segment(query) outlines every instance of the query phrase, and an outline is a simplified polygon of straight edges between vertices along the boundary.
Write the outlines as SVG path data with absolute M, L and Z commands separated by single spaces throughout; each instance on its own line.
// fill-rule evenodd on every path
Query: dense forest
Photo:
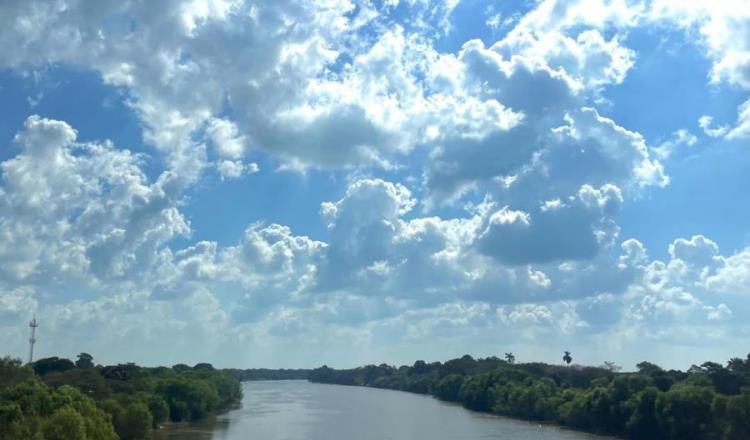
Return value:
M 151 431 L 162 423 L 197 420 L 212 412 L 229 406 L 241 400 L 240 382 L 226 372 L 215 370 L 210 364 L 202 363 L 192 367 L 182 364 L 171 367 L 144 368 L 131 363 L 107 366 L 95 365 L 92 356 L 81 352 L 76 362 L 56 357 L 41 359 L 29 365 L 22 365 L 21 361 L 6 357 L 0 359 L 0 439 L 31 440 L 138 440 L 150 438 Z
M 253 369 L 227 369 L 223 370 L 239 381 L 273 380 L 304 380 L 308 378 L 308 375 L 311 370 L 307 369 L 277 369 L 255 368 Z
M 618 372 L 619 368 L 610 362 L 598 367 L 551 365 L 540 363 L 515 363 L 514 355 L 507 353 L 505 359 L 496 358 L 474 359 L 468 355 L 442 363 L 418 361 L 411 366 L 370 365 L 354 369 L 336 370 L 324 366 L 311 372 L 308 379 L 314 382 L 377 387 L 432 395 L 443 400 L 460 403 L 468 409 L 536 421 L 557 423 L 577 429 L 641 440 L 669 439 L 674 440 L 750 440 L 750 357 L 731 359 L 726 366 L 711 361 L 692 367 L 687 371 L 665 370 L 649 362 L 639 363 L 637 372 Z M 565 361 L 570 363 L 570 353 L 566 353 Z

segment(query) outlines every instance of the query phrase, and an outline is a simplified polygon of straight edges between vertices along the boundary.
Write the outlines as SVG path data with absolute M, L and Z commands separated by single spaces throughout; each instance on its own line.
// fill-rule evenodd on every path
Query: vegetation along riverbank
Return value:
M 442 363 L 418 361 L 411 366 L 370 365 L 353 369 L 337 370 L 324 366 L 309 373 L 309 380 L 314 382 L 375 387 L 432 395 L 440 399 L 460 403 L 468 409 L 536 421 L 552 422 L 582 430 L 640 440 L 750 440 L 750 357 L 731 359 L 726 365 L 710 362 L 691 367 L 688 371 L 665 370 L 649 362 L 638 363 L 638 372 L 619 372 L 614 364 L 608 363 L 600 367 L 567 366 L 538 363 L 516 363 L 513 354 L 507 353 L 505 359 L 495 358 L 475 359 L 468 355 Z
M 239 381 L 226 372 L 216 370 L 209 364 L 198 364 L 192 367 L 182 364 L 171 367 L 146 368 L 131 363 L 105 366 L 95 365 L 92 356 L 82 352 L 75 361 L 55 357 L 41 359 L 30 365 L 22 365 L 21 361 L 9 358 L 0 358 L 0 439 L 31 440 L 148 440 L 152 431 L 162 423 L 198 420 L 238 402 L 242 395 Z

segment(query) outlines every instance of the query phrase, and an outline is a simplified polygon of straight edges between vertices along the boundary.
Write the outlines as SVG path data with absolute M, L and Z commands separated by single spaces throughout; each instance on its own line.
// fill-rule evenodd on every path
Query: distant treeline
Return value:
M 303 380 L 307 379 L 311 369 L 273 369 L 257 368 L 255 369 L 227 369 L 223 370 L 239 381 L 273 380 Z
M 685 371 L 665 370 L 649 362 L 639 363 L 637 372 L 621 374 L 611 362 L 602 367 L 561 366 L 538 363 L 514 363 L 514 357 L 510 354 L 508 361 L 497 358 L 475 359 L 468 355 L 442 363 L 418 361 L 411 366 L 370 365 L 354 369 L 336 370 L 324 366 L 310 372 L 309 380 L 315 382 L 376 387 L 433 395 L 439 399 L 460 403 L 468 409 L 530 420 L 559 423 L 577 429 L 641 440 L 750 440 L 750 357 L 731 359 L 726 366 L 710 361 Z
M 150 440 L 152 430 L 165 421 L 188 421 L 200 419 L 213 412 L 227 407 L 239 401 L 242 396 L 240 382 L 225 372 L 216 370 L 209 364 L 198 364 L 193 367 L 181 364 L 170 367 L 144 368 L 131 363 L 106 366 L 94 365 L 92 356 L 81 352 L 76 362 L 55 357 L 42 359 L 24 367 L 19 359 L 0 358 L 0 439 L 29 440 Z

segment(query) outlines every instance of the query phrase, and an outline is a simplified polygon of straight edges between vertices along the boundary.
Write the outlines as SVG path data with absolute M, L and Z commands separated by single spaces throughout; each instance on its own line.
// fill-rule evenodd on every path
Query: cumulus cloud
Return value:
M 540 210 L 532 214 L 521 211 L 513 211 L 504 206 L 487 217 L 476 242 L 481 253 L 494 256 L 504 263 L 512 265 L 534 263 L 545 263 L 566 260 L 578 260 L 591 259 L 603 248 L 608 248 L 617 235 L 617 227 L 608 217 L 615 213 L 622 202 L 621 192 L 616 186 L 606 185 L 599 189 L 583 186 L 575 197 L 570 197 L 567 206 L 552 210 Z
M 31 311 L 35 311 L 38 307 L 38 303 L 35 297 L 35 293 L 33 289 L 27 286 L 14 288 L 10 289 L 5 286 L 0 286 L 2 293 L 0 296 L 0 323 L 9 320 L 13 321 L 13 318 L 25 318 Z
M 468 41 L 455 57 L 442 57 L 436 66 L 450 65 L 454 74 L 444 83 L 473 93 L 485 100 L 495 100 L 522 116 L 501 130 L 495 130 L 480 138 L 453 137 L 437 138 L 424 177 L 429 203 L 441 203 L 453 201 L 470 191 L 491 189 L 501 182 L 510 193 L 518 193 L 518 198 L 528 199 L 530 187 L 542 188 L 543 182 L 555 181 L 563 196 L 571 195 L 582 184 L 633 186 L 665 185 L 669 180 L 658 159 L 652 157 L 641 134 L 625 129 L 586 104 L 595 98 L 601 85 L 620 82 L 632 63 L 632 53 L 624 49 L 620 58 L 616 50 L 602 46 L 594 50 L 595 42 L 605 44 L 604 39 L 593 31 L 579 35 L 579 41 L 585 48 L 564 44 L 555 50 L 548 44 L 538 42 L 534 33 L 513 33 L 489 48 L 479 41 Z M 600 58 L 597 49 L 611 58 Z M 571 178 L 578 180 L 566 185 Z
M 434 154 L 454 148 L 488 150 L 483 145 L 521 144 L 511 150 L 504 147 L 497 155 L 507 156 L 510 171 L 529 158 L 536 140 L 549 126 L 520 129 L 520 133 L 502 134 L 520 123 L 521 113 L 551 119 L 563 109 L 572 111 L 573 95 L 596 93 L 603 85 L 621 82 L 633 63 L 633 51 L 622 46 L 617 37 L 606 40 L 597 28 L 607 21 L 629 22 L 619 15 L 633 12 L 619 2 L 597 5 L 597 10 L 616 11 L 604 18 L 579 13 L 562 21 L 580 20 L 592 27 L 574 37 L 564 34 L 569 24 L 550 27 L 543 17 L 545 9 L 558 15 L 564 7 L 547 1 L 503 39 L 487 50 L 470 41 L 457 56 L 436 53 L 429 38 L 417 34 L 425 28 L 402 25 L 386 31 L 378 24 L 399 8 L 407 8 L 425 26 L 440 26 L 458 2 L 397 2 L 377 7 L 368 2 L 270 2 L 258 1 L 186 1 L 154 7 L 128 2 L 103 2 L 93 8 L 78 2 L 58 2 L 58 12 L 38 7 L 35 2 L 6 3 L 3 15 L 17 25 L 5 27 L 1 37 L 7 67 L 60 61 L 96 69 L 109 84 L 125 87 L 145 127 L 145 139 L 167 153 L 171 161 L 189 181 L 196 179 L 206 155 L 205 147 L 194 140 L 196 131 L 205 126 L 206 137 L 219 155 L 228 160 L 239 160 L 250 146 L 273 152 L 294 166 L 349 166 L 369 163 L 389 167 L 393 155 L 407 152 L 420 144 L 441 144 Z M 370 44 L 357 33 L 364 26 L 371 26 L 375 35 Z M 488 82 L 490 90 L 477 90 L 477 81 Z M 64 48 L 55 43 L 63 38 L 72 43 Z M 454 72 L 443 68 L 452 64 L 464 67 Z M 473 182 L 457 182 L 453 186 L 470 186 Z M 40 31 L 55 28 L 56 36 Z
M 51 9 L 40 2 L 8 2 L 3 4 L 2 14 L 7 22 L 1 35 L 5 67 L 61 62 L 84 66 L 98 71 L 107 83 L 127 88 L 132 98 L 131 103 L 143 122 L 145 139 L 172 157 L 172 162 L 184 173 L 203 159 L 202 147 L 193 141 L 192 136 L 203 124 L 208 123 L 208 135 L 221 153 L 236 159 L 242 152 L 242 135 L 249 139 L 273 137 L 274 122 L 284 108 L 292 108 L 298 103 L 305 81 L 319 73 L 337 56 L 335 39 L 346 32 L 348 19 L 344 16 L 354 8 L 347 0 L 333 2 L 185 1 L 145 6 L 137 2 L 58 2 Z M 232 121 L 215 118 L 227 104 L 235 110 L 237 122 L 244 127 L 243 133 L 237 133 Z
M 222 180 L 227 179 L 237 179 L 246 174 L 253 174 L 261 170 L 258 165 L 254 162 L 246 164 L 239 160 L 231 161 L 233 160 L 221 160 L 216 164 L 216 168 Z
M 747 248 L 731 256 L 720 258 L 721 263 L 713 274 L 706 277 L 706 288 L 713 291 L 742 296 L 750 293 L 750 249 Z
M 709 76 L 711 83 L 718 84 L 724 82 L 750 91 L 750 39 L 746 37 L 750 31 L 750 13 L 745 2 L 741 0 L 734 0 L 717 3 L 704 0 L 685 2 L 670 0 L 654 0 L 643 20 L 670 23 L 687 31 L 695 30 L 698 32 L 687 32 L 689 36 L 694 36 L 696 43 L 702 47 L 713 63 Z M 730 138 L 747 137 L 750 121 L 750 111 L 747 102 L 739 106 L 736 126 L 732 128 L 719 127 L 712 130 L 704 129 L 709 136 L 718 137 L 726 134 Z M 711 123 L 711 119 L 704 119 L 706 127 Z
M 629 287 L 625 297 L 628 310 L 626 314 L 640 324 L 632 329 L 648 337 L 667 340 L 670 331 L 687 331 L 691 328 L 707 327 L 716 322 L 726 323 L 713 331 L 728 337 L 733 330 L 729 327 L 739 316 L 747 313 L 747 305 L 736 295 L 747 290 L 747 273 L 750 268 L 747 264 L 747 249 L 730 256 L 723 256 L 715 242 L 703 236 L 694 236 L 689 239 L 678 238 L 669 247 L 670 260 L 664 262 L 656 260 L 641 265 L 641 278 Z M 731 284 L 723 284 L 731 279 Z
M 653 151 L 657 157 L 663 160 L 668 158 L 674 154 L 678 149 L 695 146 L 698 142 L 698 138 L 688 131 L 684 129 L 680 129 L 673 133 L 670 139 L 666 140 L 656 147 L 653 148 Z M 701 126 L 706 134 L 712 137 L 721 136 L 721 128 L 713 129 L 708 128 L 711 122 L 709 116 L 707 121 L 701 118 Z
M 715 242 L 703 236 L 697 235 L 688 240 L 681 238 L 674 241 L 669 247 L 669 253 L 672 259 L 680 260 L 689 264 L 701 267 L 706 267 L 711 265 L 714 259 L 719 254 L 719 249 Z
M 491 200 L 454 219 L 414 216 L 415 194 L 404 185 L 373 178 L 351 180 L 343 198 L 321 205 L 321 221 L 328 227 L 330 238 L 326 243 L 295 234 L 286 226 L 255 224 L 248 227 L 239 243 L 227 247 L 207 240 L 173 251 L 161 241 L 150 264 L 139 268 L 138 282 L 118 282 L 117 272 L 104 272 L 83 264 L 80 276 L 91 278 L 90 289 L 111 292 L 92 298 L 38 306 L 35 292 L 30 286 L 1 295 L 4 314 L 21 320 L 26 308 L 37 308 L 47 327 L 69 335 L 82 334 L 92 325 L 113 340 L 142 341 L 180 334 L 198 340 L 220 339 L 223 344 L 244 342 L 260 348 L 271 340 L 282 346 L 311 333 L 332 337 L 306 338 L 308 345 L 356 343 L 365 347 L 393 337 L 407 345 L 429 338 L 476 338 L 478 334 L 505 334 L 511 329 L 525 342 L 584 334 L 591 327 L 614 334 L 639 332 L 657 340 L 663 332 L 688 320 L 699 325 L 729 325 L 744 313 L 740 293 L 747 290 L 747 250 L 725 258 L 713 241 L 701 236 L 677 240 L 669 247 L 670 261 L 650 260 L 642 243 L 632 239 L 623 242 L 619 251 L 613 247 L 618 235 L 608 220 L 622 202 L 622 192 L 612 184 L 596 188 L 583 185 L 574 196 L 541 205 L 531 213 L 496 206 Z M 19 138 L 33 147 L 39 136 L 58 142 L 54 154 L 65 156 L 65 148 L 82 148 L 69 125 L 33 117 Z M 74 227 L 64 236 L 86 248 L 86 231 Z M 178 360 L 181 345 L 178 341 L 164 355 Z M 41 281 L 27 274 L 22 282 L 45 289 Z M 103 155 L 126 154 L 110 146 L 97 151 Z M 494 228 L 521 228 L 519 233 L 501 235 Z M 615 256 L 595 251 L 600 248 L 613 249 Z M 581 242 L 589 245 L 586 256 L 580 254 Z M 136 353 L 136 348 L 125 344 L 125 353 Z M 560 241 L 558 235 L 572 237 L 570 243 Z M 194 355 L 210 355 L 208 350 L 197 350 Z M 138 229 L 145 236 L 151 236 L 150 229 Z M 21 152 L 10 164 L 29 153 Z M 117 224 L 118 217 L 106 219 Z
M 97 72 L 107 85 L 119 88 L 141 123 L 144 139 L 167 165 L 152 179 L 143 171 L 146 157 L 107 142 L 84 142 L 68 123 L 31 115 L 16 137 L 11 156 L 0 164 L 0 324 L 14 340 L 24 341 L 16 327 L 37 309 L 50 341 L 72 352 L 94 327 L 99 335 L 89 350 L 108 352 L 109 341 L 121 342 L 124 355 L 137 360 L 144 348 L 177 363 L 187 351 L 198 360 L 218 354 L 245 363 L 257 347 L 286 362 L 301 350 L 315 360 L 329 347 L 366 358 L 371 348 L 417 345 L 429 339 L 476 343 L 493 354 L 499 340 L 510 345 L 535 341 L 546 349 L 574 338 L 588 338 L 593 347 L 626 346 L 641 337 L 665 342 L 671 333 L 688 335 L 708 326 L 725 339 L 749 314 L 745 296 L 750 289 L 750 249 L 725 255 L 711 239 L 700 235 L 673 240 L 666 260 L 653 259 L 639 240 L 621 236 L 616 217 L 624 203 L 670 183 L 662 162 L 697 144 L 699 138 L 682 129 L 656 146 L 608 115 L 605 91 L 624 82 L 639 58 L 626 39 L 628 30 L 644 23 L 664 23 L 696 33 L 712 64 L 710 80 L 749 89 L 745 14 L 733 3 L 610 0 L 540 1 L 522 18 L 493 18 L 489 25 L 510 28 L 499 41 L 466 40 L 456 51 L 439 49 L 438 39 L 451 31 L 449 18 L 459 1 L 235 0 L 158 2 L 4 1 L 0 6 L 0 66 L 15 71 L 58 63 Z M 235 242 L 195 241 L 183 209 L 186 189 L 199 183 L 204 170 L 214 170 L 223 181 L 260 171 L 252 157 L 260 151 L 283 170 L 315 168 L 353 171 L 317 213 L 326 233 L 314 240 L 287 226 L 261 222 L 248 225 Z M 698 125 L 708 137 L 746 138 L 750 106 L 744 103 L 734 127 L 716 126 L 708 115 Z M 611 339 L 597 346 L 597 337 Z
M 736 126 L 731 129 L 727 134 L 728 139 L 733 139 L 746 138 L 750 136 L 750 98 L 738 107 L 738 118 Z
M 273 152 L 293 166 L 348 166 L 366 164 L 387 165 L 389 155 L 414 147 L 425 123 L 413 124 L 409 118 L 427 118 L 440 110 L 440 106 L 456 104 L 442 100 L 431 102 L 418 83 L 419 64 L 435 50 L 425 46 L 415 32 L 442 25 L 458 2 L 398 2 L 376 6 L 367 1 L 336 0 L 332 2 L 224 1 L 185 1 L 146 6 L 136 2 L 100 2 L 94 7 L 85 2 L 59 1 L 53 9 L 36 2 L 6 2 L 0 10 L 7 23 L 0 35 L 6 68 L 57 62 L 78 65 L 98 71 L 107 84 L 123 87 L 129 94 L 129 102 L 143 123 L 145 140 L 167 154 L 170 164 L 191 182 L 196 180 L 206 159 L 205 146 L 195 141 L 201 128 L 217 153 L 227 160 L 241 159 L 250 146 Z M 397 9 L 413 15 L 412 25 L 385 32 L 380 23 Z M 356 32 L 368 25 L 377 37 L 372 44 Z M 343 53 L 351 62 L 341 61 Z
M 704 46 L 713 63 L 711 74 L 711 80 L 715 82 L 727 81 L 747 89 L 750 88 L 750 74 L 747 67 L 750 62 L 750 42 L 744 37 L 750 24 L 750 15 L 744 2 L 740 0 L 725 1 L 718 4 L 713 2 L 701 0 L 688 2 L 683 2 L 672 0 L 655 0 L 648 11 L 649 19 L 668 20 L 678 25 L 686 28 L 695 27 L 699 31 L 697 35 L 700 44 Z
M 1 164 L 3 187 L 0 191 L 0 222 L 5 238 L 0 253 L 4 275 L 20 281 L 31 279 L 51 281 L 92 274 L 97 278 L 117 278 L 149 266 L 159 259 L 162 246 L 174 237 L 189 235 L 189 225 L 176 207 L 179 195 L 174 192 L 173 176 L 166 172 L 155 182 L 149 182 L 140 167 L 141 158 L 127 150 L 117 150 L 112 144 L 77 143 L 75 130 L 63 122 L 32 116 L 26 120 L 24 128 L 15 138 L 20 150 L 19 154 Z
M 206 133 L 209 138 L 215 147 L 220 156 L 231 159 L 236 159 L 243 156 L 246 146 L 246 139 L 238 133 L 238 129 L 234 123 L 225 119 L 215 118 L 211 118 L 207 124 Z
M 704 132 L 707 136 L 712 137 L 722 137 L 728 132 L 730 128 L 728 126 L 724 125 L 716 127 L 713 126 L 713 117 L 706 115 L 704 115 L 699 118 L 699 126 Z

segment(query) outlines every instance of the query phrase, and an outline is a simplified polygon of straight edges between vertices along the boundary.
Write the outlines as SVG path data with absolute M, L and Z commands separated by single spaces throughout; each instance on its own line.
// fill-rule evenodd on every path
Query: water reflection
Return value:
M 231 417 L 220 416 L 218 417 L 211 417 L 199 422 L 178 425 L 156 432 L 153 436 L 153 440 L 207 440 L 223 438 L 232 438 L 226 436 L 231 421 Z
M 313 384 L 303 381 L 284 381 L 280 382 L 250 382 L 243 384 L 245 396 L 240 408 L 198 423 L 178 426 L 156 433 L 155 440 L 235 440 L 253 438 L 268 440 L 407 440 L 427 438 L 437 440 L 503 439 L 566 440 L 601 439 L 605 438 L 565 430 L 552 426 L 545 426 L 467 411 L 460 407 L 425 396 L 386 390 L 329 385 Z

